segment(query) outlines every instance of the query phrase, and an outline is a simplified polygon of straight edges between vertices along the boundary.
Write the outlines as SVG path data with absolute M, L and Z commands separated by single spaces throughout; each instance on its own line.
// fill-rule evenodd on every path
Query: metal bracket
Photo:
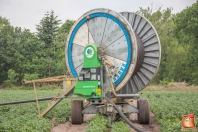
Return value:
M 95 114 L 99 113 L 102 114 L 113 113 L 117 113 L 117 112 L 113 107 L 111 104 L 106 104 L 108 105 L 91 105 L 85 108 L 82 112 L 82 114 Z M 122 113 L 139 113 L 139 110 L 135 107 L 129 104 L 125 103 L 126 104 L 121 104 L 117 105 L 118 108 L 122 111 L 124 112 Z

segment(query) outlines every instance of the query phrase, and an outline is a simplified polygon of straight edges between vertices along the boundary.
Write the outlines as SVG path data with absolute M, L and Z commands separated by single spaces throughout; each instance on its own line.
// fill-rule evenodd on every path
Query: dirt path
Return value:
M 129 119 L 138 127 L 146 132 L 160 132 L 159 130 L 160 126 L 156 124 L 156 120 L 155 116 L 151 111 L 150 114 L 150 120 L 149 124 L 143 125 L 144 124 L 139 124 L 138 122 L 138 118 L 136 113 L 134 113 L 130 114 Z M 135 99 L 132 103 L 133 106 L 137 107 L 137 102 Z M 132 132 L 136 132 L 132 127 L 131 130 Z
M 137 127 L 145 131 L 146 132 L 161 132 L 159 130 L 159 126 L 156 124 L 142 125 L 143 124 L 134 123 Z M 138 132 L 136 131 L 135 131 L 132 127 L 131 130 L 133 132 Z
M 83 124 L 79 125 L 75 125 L 71 124 L 71 121 L 69 121 L 63 124 L 59 124 L 59 125 L 54 127 L 51 131 L 52 132 L 84 132 L 87 128 L 87 126 L 86 122 L 90 120 L 95 114 L 84 114 L 84 120 Z
M 85 114 L 84 117 L 84 123 L 80 125 L 75 125 L 71 124 L 71 122 L 69 121 L 63 124 L 60 124 L 52 129 L 51 132 L 82 132 L 86 131 L 87 127 L 87 126 L 86 122 L 90 120 L 95 114 Z M 144 132 L 159 132 L 159 125 L 156 124 L 156 121 L 155 116 L 151 111 L 150 114 L 150 123 L 147 125 L 138 124 L 137 118 L 137 114 L 134 113 L 130 115 L 129 119 L 138 127 L 144 130 L 146 131 Z M 131 104 L 134 105 L 136 108 L 137 106 L 137 102 L 135 101 Z M 132 132 L 136 132 L 135 130 L 131 128 L 131 130 Z

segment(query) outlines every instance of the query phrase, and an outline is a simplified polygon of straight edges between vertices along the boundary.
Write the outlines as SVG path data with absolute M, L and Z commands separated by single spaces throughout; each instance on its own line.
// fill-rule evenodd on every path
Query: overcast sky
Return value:
M 140 7 L 147 8 L 149 5 L 150 7 L 153 2 L 153 7 L 160 6 L 164 9 L 168 7 L 172 7 L 174 13 L 180 12 L 182 10 L 196 2 L 196 0 L 0 0 L 0 16 L 6 17 L 10 21 L 11 25 L 29 29 L 33 32 L 36 32 L 35 25 L 39 23 L 42 18 L 47 11 L 53 10 L 60 20 L 64 23 L 66 19 L 71 19 L 76 20 L 83 14 L 88 11 L 95 8 L 108 8 L 118 12 L 125 11 L 132 11 L 130 12 L 137 11 Z

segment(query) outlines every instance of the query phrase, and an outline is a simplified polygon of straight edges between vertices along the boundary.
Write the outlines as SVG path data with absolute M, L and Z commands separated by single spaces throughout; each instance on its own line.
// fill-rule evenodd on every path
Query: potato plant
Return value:
M 151 111 L 155 114 L 157 121 L 157 122 L 160 126 L 160 131 L 163 132 L 171 131 L 172 132 L 177 132 L 181 131 L 181 126 L 179 122 L 181 121 L 183 115 L 191 114 L 191 113 L 195 115 L 196 119 L 194 120 L 198 121 L 198 92 L 194 91 L 195 92 L 185 91 L 180 92 L 172 91 L 168 92 L 156 91 L 144 91 L 142 95 L 144 99 L 145 98 L 147 98 L 149 100 L 150 106 Z M 188 132 L 190 131 L 194 131 L 192 130 L 188 130 Z
M 127 127 L 127 124 L 122 121 L 118 121 L 120 122 L 116 122 L 112 124 L 112 127 L 111 132 L 131 132 L 131 130 L 130 130 L 128 125 Z
M 38 112 L 37 110 L 36 103 L 15 104 L 15 105 L 0 106 L 0 131 L 5 132 L 3 131 L 14 132 L 44 132 L 49 131 L 53 126 L 63 122 L 65 122 L 69 119 L 70 115 L 71 99 L 65 99 L 62 101 L 45 116 L 42 118 L 37 117 Z M 196 120 L 198 123 L 198 104 L 197 106 L 198 98 L 198 92 L 194 91 L 195 92 L 179 92 L 173 91 L 169 92 L 155 91 L 143 91 L 142 97 L 148 99 L 150 104 L 150 109 L 156 115 L 157 122 L 160 126 L 160 131 L 163 132 L 171 131 L 172 132 L 176 132 L 181 131 L 181 126 L 179 123 L 181 120 L 183 115 L 189 114 L 191 113 L 195 114 Z M 122 121 L 116 122 L 111 125 L 106 117 L 100 115 L 96 115 L 88 124 L 87 132 L 97 131 L 102 131 L 106 132 L 111 128 L 111 132 L 118 132 L 122 130 L 128 131 L 128 126 Z M 9 102 L 13 101 L 34 99 L 35 98 L 33 90 L 0 90 L 0 102 Z M 41 98 L 48 97 L 52 97 L 57 94 L 62 92 L 61 91 L 43 90 L 38 90 L 38 97 Z M 45 109 L 51 101 L 40 102 L 41 111 Z M 55 118 L 55 122 L 51 122 L 52 118 Z M 187 132 L 193 131 L 191 130 L 187 130 Z
M 92 118 L 88 124 L 88 128 L 86 132 L 94 132 L 98 131 L 103 132 L 107 132 L 109 127 L 109 130 L 111 127 L 111 132 L 130 132 L 130 130 L 126 123 L 122 122 L 124 121 L 122 119 L 121 121 L 112 123 L 112 126 L 110 123 L 108 118 L 104 116 L 97 114 L 96 116 L 92 117 Z
M 92 117 L 93 118 L 89 121 L 91 122 L 88 122 L 88 128 L 86 132 L 93 132 L 98 131 L 103 132 L 107 132 L 108 129 L 106 128 L 111 125 L 110 124 L 110 123 L 107 117 L 97 114 L 96 116 Z
M 36 103 L 15 104 L 15 105 L 0 106 L 0 131 L 17 132 L 43 132 L 50 131 L 51 127 L 65 121 L 69 119 L 70 115 L 70 111 L 71 103 L 70 99 L 65 99 L 62 101 L 45 116 L 42 118 L 38 118 L 37 115 L 38 113 Z M 34 99 L 34 91 L 32 90 L 0 90 L 0 102 L 8 102 L 22 100 Z M 60 91 L 54 91 L 44 90 L 42 91 L 38 90 L 38 97 L 41 98 L 48 97 L 52 97 L 57 94 L 62 92 Z M 50 101 L 39 102 L 41 110 L 41 111 L 45 109 L 48 105 Z M 55 122 L 51 123 L 51 118 L 55 118 Z

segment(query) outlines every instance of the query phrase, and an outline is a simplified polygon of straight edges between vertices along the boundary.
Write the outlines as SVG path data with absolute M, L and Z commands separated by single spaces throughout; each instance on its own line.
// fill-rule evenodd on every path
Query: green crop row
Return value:
M 183 115 L 192 114 L 190 113 L 195 114 L 196 119 L 194 120 L 198 121 L 198 92 L 188 92 L 182 91 L 184 92 L 178 92 L 174 91 L 168 92 L 156 91 L 152 92 L 148 91 L 144 91 L 142 95 L 143 97 L 149 100 L 150 106 L 151 111 L 155 114 L 157 121 L 157 122 L 160 126 L 160 131 L 163 132 L 177 132 L 181 131 L 181 127 L 182 128 L 179 122 L 183 119 L 182 118 Z M 194 131 L 189 129 L 187 132 Z
M 65 99 L 62 101 L 45 116 L 42 118 L 37 117 L 38 112 L 37 110 L 36 103 L 16 104 L 17 105 L 0 106 L 0 132 L 8 131 L 9 132 L 24 132 L 28 131 L 29 132 L 44 132 L 49 131 L 53 126 L 66 121 L 69 119 L 70 115 L 71 99 Z M 183 115 L 189 114 L 191 113 L 195 114 L 196 120 L 198 122 L 198 92 L 161 92 L 157 91 L 153 92 L 147 91 L 143 91 L 142 97 L 148 99 L 150 104 L 150 109 L 156 115 L 157 122 L 160 126 L 160 132 L 177 132 L 181 131 L 181 126 L 179 123 L 181 120 Z M 0 102 L 8 102 L 20 100 L 26 100 L 35 98 L 33 90 L 0 90 Z M 88 131 L 94 130 L 95 128 L 101 130 L 106 131 L 109 124 L 107 118 L 99 116 L 97 116 L 92 119 L 88 125 Z M 52 97 L 57 94 L 62 92 L 60 91 L 42 90 L 38 90 L 38 97 L 41 98 L 48 97 Z M 112 127 L 111 131 L 117 131 L 127 129 L 126 124 L 122 122 L 117 122 L 113 123 L 110 127 Z M 45 109 L 51 101 L 40 102 L 41 111 Z M 55 118 L 55 122 L 51 122 L 52 118 Z M 188 130 L 187 132 L 192 131 Z
M 45 116 L 42 118 L 38 118 L 37 116 L 38 112 L 37 108 L 36 103 L 15 104 L 15 105 L 0 106 L 0 132 L 43 132 L 50 131 L 50 130 L 53 126 L 65 121 L 69 119 L 70 113 L 71 103 L 70 99 L 65 99 L 62 101 Z M 0 90 L 0 102 L 7 102 L 23 100 L 35 99 L 34 93 L 33 89 L 32 91 L 28 90 Z M 51 97 L 59 93 L 61 93 L 61 91 L 52 91 L 46 90 L 40 91 L 39 89 L 38 94 L 38 98 Z M 39 103 L 41 111 L 45 109 L 51 101 L 44 101 Z M 51 123 L 51 118 L 55 118 L 55 122 Z
M 97 114 L 96 116 L 92 117 L 93 118 L 89 121 L 91 122 L 88 122 L 88 128 L 86 132 L 107 132 L 109 127 L 110 129 L 111 127 L 111 132 L 130 132 L 129 126 L 126 125 L 123 121 L 123 120 L 116 122 L 112 123 L 112 126 L 110 123 L 108 118 L 104 116 Z

